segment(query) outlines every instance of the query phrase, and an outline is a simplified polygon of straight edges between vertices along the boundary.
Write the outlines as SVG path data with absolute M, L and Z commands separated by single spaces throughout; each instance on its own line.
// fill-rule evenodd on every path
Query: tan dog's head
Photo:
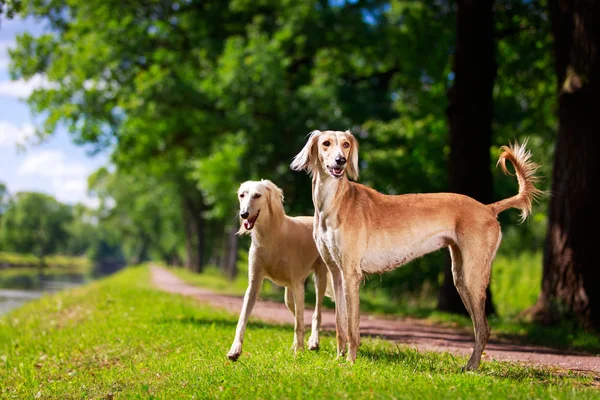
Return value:
M 237 193 L 240 206 L 240 213 L 239 213 L 241 225 L 238 234 L 244 234 L 253 229 L 262 211 L 267 214 L 262 218 L 268 218 L 274 215 L 284 214 L 283 205 L 283 194 L 282 190 L 269 180 L 263 180 L 259 181 L 247 181 L 241 184 Z
M 299 154 L 295 156 L 290 166 L 295 171 L 305 170 L 311 174 L 315 168 L 320 167 L 321 170 L 336 179 L 342 178 L 347 170 L 349 177 L 354 180 L 358 179 L 359 172 L 358 167 L 358 142 L 350 131 L 320 131 L 316 130 L 309 134 L 309 138 L 306 144 Z

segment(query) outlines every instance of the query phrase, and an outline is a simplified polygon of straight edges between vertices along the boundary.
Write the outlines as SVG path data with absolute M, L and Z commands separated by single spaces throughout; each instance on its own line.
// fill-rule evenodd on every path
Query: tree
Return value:
M 600 182 L 600 160 L 595 153 L 599 144 L 600 120 L 597 114 L 597 106 L 600 102 L 600 1 L 554 1 L 549 1 L 558 81 L 558 107 L 559 127 L 555 150 L 547 237 L 544 252 L 542 289 L 537 304 L 529 311 L 539 320 L 547 323 L 558 322 L 564 317 L 575 317 L 583 326 L 600 328 L 600 295 L 596 285 L 600 280 L 600 271 L 597 266 L 594 238 L 587 232 L 600 222 L 600 216 L 593 192 Z
M 96 235 L 97 227 L 94 216 L 94 211 L 81 204 L 76 204 L 70 208 L 72 217 L 65 225 L 68 237 L 64 246 L 62 246 L 61 251 L 68 255 L 79 256 L 85 256 L 86 253 L 97 239 Z
M 1 223 L 1 218 L 4 213 L 8 207 L 10 199 L 10 196 L 5 184 L 1 182 L 0 183 L 0 221 Z
M 451 191 L 469 196 L 483 203 L 491 203 L 493 199 L 493 188 L 491 170 L 490 150 L 492 134 L 493 102 L 493 90 L 497 67 L 495 58 L 493 0 L 482 0 L 478 1 L 460 0 L 457 2 L 456 27 L 456 49 L 454 55 L 454 83 L 448 94 L 450 101 L 447 112 L 450 131 L 450 151 L 449 170 Z M 454 285 L 450 262 L 447 262 L 444 275 L 444 281 L 440 290 L 438 307 L 440 310 L 458 313 L 467 313 L 464 305 Z M 491 292 L 487 288 L 486 313 L 494 313 L 494 308 L 491 299 Z
M 197 271 L 206 260 L 207 244 L 205 215 L 210 211 L 196 180 L 191 178 L 193 170 L 189 161 L 209 157 L 213 145 L 229 135 L 242 134 L 261 154 L 248 151 L 238 161 L 247 167 L 245 179 L 263 177 L 266 173 L 282 187 L 296 210 L 310 210 L 310 185 L 299 183 L 304 177 L 287 173 L 286 166 L 308 131 L 326 125 L 353 126 L 384 113 L 390 100 L 382 95 L 401 55 L 389 52 L 385 36 L 388 28 L 378 23 L 385 2 L 376 0 L 343 3 L 278 1 L 255 2 L 241 1 L 151 1 L 143 2 L 61 0 L 46 2 L 23 0 L 23 14 L 44 18 L 53 32 L 35 38 L 25 34 L 18 37 L 16 49 L 11 51 L 13 78 L 27 78 L 43 73 L 52 84 L 35 92 L 27 99 L 31 108 L 43 117 L 45 134 L 53 133 L 59 123 L 67 125 L 77 143 L 88 145 L 94 151 L 112 147 L 114 161 L 119 169 L 127 170 L 142 166 L 160 180 L 174 179 L 178 190 L 189 266 Z M 370 58 L 379 59 L 376 66 L 365 62 Z
M 0 22 L 1 24 L 1 19 L 4 13 L 4 16 L 9 19 L 14 17 L 14 15 L 18 12 L 20 8 L 21 2 L 20 0 L 0 0 Z
M 1 240 L 6 250 L 23 253 L 31 253 L 39 257 L 42 264 L 44 257 L 58 250 L 66 244 L 68 237 L 66 226 L 72 218 L 70 207 L 60 203 L 50 196 L 44 194 L 32 192 L 20 192 L 15 197 L 14 204 L 7 210 L 2 219 Z
M 100 198 L 100 206 L 97 212 L 99 222 L 104 230 L 111 230 L 118 233 L 120 238 L 124 255 L 129 263 L 135 264 L 152 259 L 160 259 L 170 263 L 181 258 L 180 254 L 182 238 L 182 217 L 178 213 L 182 209 L 172 204 L 180 201 L 175 184 L 167 182 L 160 182 L 152 175 L 148 175 L 139 169 L 133 170 L 128 173 L 115 171 L 111 173 L 107 168 L 100 168 L 88 178 L 90 192 Z

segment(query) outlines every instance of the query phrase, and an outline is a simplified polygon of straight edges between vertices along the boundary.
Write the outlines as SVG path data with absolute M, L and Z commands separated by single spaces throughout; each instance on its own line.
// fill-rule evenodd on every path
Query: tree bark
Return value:
M 600 0 L 575 1 L 562 1 L 554 0 L 549 3 L 554 41 L 554 47 L 559 88 L 559 127 L 555 151 L 547 237 L 544 250 L 542 289 L 537 304 L 529 311 L 535 319 L 544 323 L 556 323 L 566 317 L 574 318 L 585 327 L 600 328 L 600 291 L 597 286 L 600 281 L 595 239 L 587 232 L 600 224 L 600 212 L 592 193 L 593 188 L 599 187 L 600 158 L 594 154 L 599 147 L 600 123 L 597 106 L 600 102 Z
M 238 237 L 236 233 L 237 231 L 236 226 L 231 226 L 228 231 L 228 239 L 227 252 L 225 255 L 225 270 L 226 268 L 228 278 L 231 280 L 235 279 L 238 273 L 237 265 L 238 245 Z
M 186 268 L 194 272 L 202 272 L 204 265 L 205 233 L 205 222 L 202 213 L 204 209 L 202 195 L 198 192 L 196 196 L 183 196 L 184 218 L 183 222 L 185 237 L 186 259 Z
M 450 188 L 452 192 L 464 194 L 484 203 L 491 203 L 493 199 L 492 177 L 490 169 L 490 150 L 492 131 L 493 105 L 493 89 L 497 68 L 495 57 L 493 8 L 494 2 L 490 0 L 459 0 L 457 4 L 457 25 L 456 48 L 454 56 L 454 83 L 449 92 L 449 106 L 447 111 L 450 133 L 450 153 L 449 162 Z M 468 314 L 453 282 L 449 255 L 444 272 L 444 279 L 438 298 L 438 309 L 450 312 Z M 489 314 L 494 312 L 491 294 L 488 287 L 485 311 Z

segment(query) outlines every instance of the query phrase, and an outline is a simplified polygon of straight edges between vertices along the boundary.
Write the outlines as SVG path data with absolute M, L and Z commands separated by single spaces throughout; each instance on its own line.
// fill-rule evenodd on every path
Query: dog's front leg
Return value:
M 233 342 L 230 350 L 226 356 L 235 362 L 241 354 L 245 331 L 248 319 L 255 304 L 258 296 L 263 279 L 262 274 L 255 273 L 251 273 L 249 279 L 249 284 L 244 297 L 243 306 L 240 315 L 236 330 L 235 338 Z M 254 270 L 251 266 L 250 271 Z
M 293 285 L 292 289 L 294 297 L 295 313 L 295 322 L 294 335 L 293 348 L 294 352 L 304 349 L 304 329 L 305 331 L 304 322 L 304 282 Z
M 335 298 L 336 333 L 337 345 L 337 358 L 341 358 L 346 354 L 348 333 L 347 327 L 348 325 L 346 307 L 346 298 L 344 290 L 342 274 L 337 265 L 332 265 L 330 269 L 333 283 Z
M 358 268 L 355 268 L 356 263 L 349 263 L 345 265 L 351 268 L 349 272 L 344 273 L 343 279 L 347 313 L 347 321 L 349 341 L 349 348 L 347 358 L 348 362 L 353 362 L 356 360 L 357 350 L 360 344 L 360 302 L 359 293 L 360 283 L 362 279 L 362 274 Z
M 314 312 L 312 318 L 311 335 L 308 342 L 310 351 L 319 349 L 320 343 L 320 338 L 319 338 L 321 322 L 322 304 L 327 285 L 328 274 L 326 266 L 324 264 L 320 264 L 315 270 L 314 275 L 314 279 L 316 295 Z

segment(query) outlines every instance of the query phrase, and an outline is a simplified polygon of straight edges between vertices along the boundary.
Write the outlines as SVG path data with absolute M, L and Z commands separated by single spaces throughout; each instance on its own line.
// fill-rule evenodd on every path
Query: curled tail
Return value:
M 522 145 L 515 143 L 513 145 L 500 147 L 502 152 L 497 163 L 501 168 L 504 174 L 513 175 L 506 167 L 506 160 L 510 161 L 513 165 L 515 170 L 519 186 L 519 191 L 517 195 L 488 205 L 496 215 L 510 208 L 517 208 L 521 210 L 521 221 L 524 221 L 531 212 L 532 207 L 532 203 L 545 193 L 541 190 L 537 189 L 534 185 L 539 179 L 534 175 L 539 166 L 531 160 L 531 153 L 525 149 L 527 142 L 526 140 Z

